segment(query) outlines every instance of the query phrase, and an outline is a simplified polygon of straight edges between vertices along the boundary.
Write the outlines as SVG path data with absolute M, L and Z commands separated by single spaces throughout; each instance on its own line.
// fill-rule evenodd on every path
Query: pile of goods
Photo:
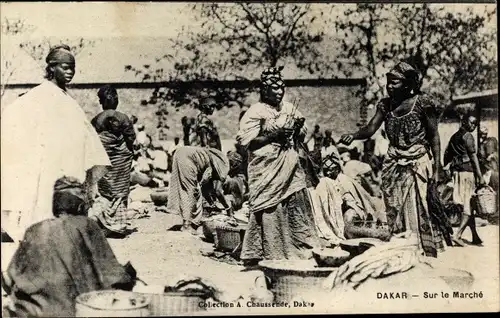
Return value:
M 402 239 L 400 240 L 394 240 L 369 249 L 342 265 L 336 273 L 328 278 L 325 284 L 331 288 L 346 288 L 354 289 L 364 281 L 369 278 L 377 278 L 391 275 L 395 273 L 404 272 L 410 269 L 419 262 L 417 245 L 411 240 Z
M 165 316 L 194 313 L 206 310 L 206 307 L 201 305 L 207 300 L 219 301 L 221 296 L 220 291 L 210 282 L 199 277 L 183 277 L 175 279 L 174 282 L 165 286 L 145 286 L 133 289 L 137 292 L 140 292 L 151 298 L 150 307 L 151 315 L 156 316 Z

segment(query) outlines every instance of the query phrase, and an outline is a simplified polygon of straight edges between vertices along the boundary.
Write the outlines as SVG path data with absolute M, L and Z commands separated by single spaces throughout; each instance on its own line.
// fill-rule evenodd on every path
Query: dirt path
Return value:
M 200 250 L 210 248 L 211 244 L 203 242 L 201 238 L 182 232 L 166 231 L 170 227 L 181 222 L 177 216 L 156 212 L 148 219 L 136 220 L 140 231 L 123 240 L 109 240 L 118 258 L 122 262 L 130 260 L 137 270 L 141 278 L 148 283 L 157 284 L 163 284 L 183 274 L 205 277 L 215 283 L 217 287 L 230 293 L 233 299 L 241 295 L 247 295 L 252 287 L 257 276 L 262 275 L 260 271 L 245 272 L 243 266 L 231 265 L 216 261 L 201 255 Z M 499 283 L 499 226 L 488 225 L 477 229 L 484 242 L 484 247 L 467 246 L 463 247 L 449 247 L 433 261 L 434 266 L 451 267 L 469 271 L 474 275 L 476 290 L 480 290 L 489 295 L 489 299 L 493 301 L 490 305 L 498 307 Z M 467 229 L 464 236 L 465 239 L 470 239 L 470 234 Z
M 218 288 L 227 293 L 229 299 L 235 299 L 241 295 L 246 298 L 255 282 L 256 277 L 263 274 L 259 271 L 245 271 L 242 266 L 228 264 L 216 261 L 202 255 L 199 250 L 210 248 L 212 244 L 204 242 L 201 238 L 184 232 L 166 231 L 174 225 L 180 223 L 180 218 L 174 215 L 157 212 L 153 212 L 150 218 L 140 219 L 135 221 L 139 231 L 124 239 L 110 239 L 109 241 L 119 261 L 123 264 L 129 260 L 136 269 L 139 277 L 149 284 L 156 285 L 164 285 L 176 280 L 181 275 L 198 276 L 212 281 Z M 486 298 L 481 306 L 483 310 L 490 308 L 498 310 L 499 280 L 499 226 L 488 225 L 477 229 L 484 242 L 484 247 L 467 246 L 462 248 L 458 247 L 449 247 L 434 262 L 434 266 L 452 267 L 469 271 L 475 276 L 475 290 L 484 292 Z M 4 271 L 15 249 L 14 244 L 2 243 L 2 269 Z M 229 309 L 222 309 L 218 308 L 216 313 L 221 314 L 231 313 Z M 235 312 L 241 314 L 248 313 L 250 309 L 246 308 Z M 466 231 L 464 238 L 469 239 L 470 232 Z M 469 303 L 465 309 L 473 310 Z M 256 309 L 251 309 L 251 313 L 257 313 Z M 447 309 L 454 311 L 454 307 Z

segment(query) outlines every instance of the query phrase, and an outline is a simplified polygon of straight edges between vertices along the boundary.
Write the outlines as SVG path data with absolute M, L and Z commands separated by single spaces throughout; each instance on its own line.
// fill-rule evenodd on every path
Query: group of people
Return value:
M 286 86 L 279 67 L 265 69 L 260 78 L 260 101 L 242 112 L 234 150 L 224 154 L 217 129 L 210 117 L 216 106 L 216 99 L 207 96 L 200 103 L 200 114 L 193 120 L 183 119 L 184 133 L 182 146 L 177 142 L 171 153 L 171 161 L 165 168 L 169 171 L 167 212 L 182 215 L 182 230 L 196 232 L 208 210 L 230 215 L 245 204 L 248 209 L 248 222 L 240 257 L 248 267 L 263 259 L 308 259 L 315 247 L 355 237 L 376 237 L 387 240 L 393 235 L 417 239 L 423 255 L 435 257 L 444 247 L 443 240 L 449 233 L 440 211 L 430 208 L 429 191 L 442 179 L 441 147 L 438 125 L 444 107 L 420 91 L 421 78 L 418 70 L 409 63 L 399 62 L 387 75 L 387 97 L 380 101 L 374 116 L 367 125 L 356 132 L 343 135 L 336 144 L 329 131 L 323 136 L 318 125 L 313 131 L 314 147 L 309 150 L 305 118 L 295 105 L 284 100 Z M 5 108 L 2 114 L 2 227 L 21 244 L 1 281 L 13 300 L 12 310 L 18 315 L 74 314 L 74 299 L 78 293 L 105 288 L 131 289 L 135 278 L 133 269 L 119 265 L 105 238 L 108 232 L 124 234 L 129 230 L 127 206 L 139 138 L 148 144 L 147 137 L 141 136 L 135 121 L 117 110 L 118 96 L 114 88 L 105 85 L 97 94 L 103 110 L 89 122 L 81 108 L 65 89 L 75 74 L 75 59 L 68 46 L 62 45 L 51 49 L 47 57 L 47 80 Z M 477 118 L 470 114 L 463 117 L 461 128 L 452 138 L 444 156 L 453 173 L 454 190 L 453 198 L 464 206 L 463 220 L 452 241 L 463 246 L 462 233 L 470 225 L 473 235 L 472 244 L 481 244 L 473 223 L 474 211 L 469 202 L 476 188 L 489 184 L 498 186 L 498 144 L 485 139 L 478 151 L 470 134 L 477 126 Z M 374 153 L 365 160 L 345 150 L 353 141 L 370 139 L 383 124 L 388 141 L 387 154 Z M 356 176 L 365 175 L 375 169 L 374 179 L 380 178 L 380 189 L 384 204 L 383 211 L 373 202 L 376 195 Z M 370 169 L 358 168 L 353 161 L 368 161 Z
M 46 80 L 6 107 L 2 113 L 2 228 L 18 243 L 18 247 L 8 267 L 2 274 L 2 286 L 9 296 L 10 305 L 2 311 L 3 316 L 23 317 L 28 316 L 75 315 L 75 297 L 89 291 L 113 288 L 130 290 L 135 282 L 135 271 L 130 265 L 122 266 L 117 260 L 105 236 L 103 224 L 114 227 L 126 204 L 130 178 L 122 174 L 130 171 L 132 156 L 131 145 L 135 137 L 131 122 L 128 117 L 116 111 L 118 102 L 115 90 L 105 88 L 99 91 L 99 98 L 104 110 L 90 122 L 81 107 L 68 93 L 66 87 L 75 74 L 75 58 L 68 46 L 61 45 L 52 48 L 46 58 Z M 97 219 L 88 218 L 88 211 L 94 204 L 98 195 L 108 204 L 97 212 Z

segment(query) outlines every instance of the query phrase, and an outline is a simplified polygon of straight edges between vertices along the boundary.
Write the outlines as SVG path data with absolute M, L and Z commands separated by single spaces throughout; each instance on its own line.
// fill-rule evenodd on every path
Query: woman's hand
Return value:
M 303 118 L 299 118 L 295 120 L 295 122 L 294 126 L 295 130 L 299 130 L 299 131 L 304 127 L 305 123 L 305 118 L 301 117 Z
M 273 136 L 273 140 L 280 143 L 284 143 L 288 141 L 293 134 L 294 133 L 294 129 L 292 128 L 280 128 L 274 132 Z
M 354 140 L 354 136 L 351 134 L 345 134 L 343 135 L 342 135 L 339 142 L 344 144 L 346 145 L 350 145 Z

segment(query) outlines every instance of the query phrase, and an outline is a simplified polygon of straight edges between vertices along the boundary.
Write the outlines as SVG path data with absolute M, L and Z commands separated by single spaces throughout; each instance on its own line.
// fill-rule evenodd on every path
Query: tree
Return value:
M 397 61 L 406 60 L 416 65 L 419 69 L 427 89 L 443 102 L 448 103 L 453 95 L 482 90 L 497 86 L 495 28 L 486 27 L 496 13 L 496 9 L 485 9 L 484 15 L 469 8 L 463 12 L 450 10 L 446 6 L 431 4 L 394 5 L 370 4 L 359 4 L 344 11 L 344 18 L 336 21 L 337 28 L 343 31 L 342 43 L 344 48 L 342 56 L 350 62 L 343 65 L 343 70 L 347 73 L 354 67 L 363 69 L 370 83 L 365 94 L 365 105 L 371 103 L 383 96 L 384 73 Z
M 256 70 L 282 63 L 292 63 L 299 69 L 318 74 L 327 70 L 328 66 L 318 49 L 318 43 L 323 42 L 324 32 L 321 28 L 314 28 L 314 22 L 322 17 L 324 11 L 314 12 L 312 4 L 285 4 L 281 3 L 261 4 L 237 3 L 233 4 L 194 4 L 189 9 L 199 13 L 197 19 L 203 31 L 186 29 L 172 43 L 175 52 L 156 59 L 157 64 L 169 60 L 173 65 L 174 71 L 167 74 L 162 67 L 147 65 L 140 67 L 126 66 L 124 70 L 134 72 L 145 81 L 167 81 L 175 83 L 166 88 L 159 88 L 154 91 L 149 101 L 144 101 L 143 104 L 152 104 L 170 102 L 175 106 L 194 105 L 200 96 L 211 95 L 215 97 L 220 107 L 237 105 L 242 106 L 246 96 L 256 88 L 249 82 L 257 77 Z M 222 85 L 224 80 L 240 80 L 247 83 L 238 88 Z M 201 84 L 185 86 L 186 80 Z
M 15 57 L 12 52 L 2 48 L 1 53 L 1 81 L 0 98 L 4 96 L 6 90 L 6 86 L 8 85 L 11 78 L 14 74 L 16 69 L 11 60 Z M 18 19 L 14 19 L 4 18 L 1 26 L 2 36 L 9 37 L 17 36 L 31 31 L 35 28 L 31 25 L 27 24 L 24 20 Z
M 94 46 L 96 42 L 92 40 L 81 38 L 73 39 L 69 38 L 63 39 L 56 39 L 44 38 L 40 40 L 29 40 L 24 42 L 19 45 L 21 49 L 22 49 L 26 52 L 36 61 L 43 67 L 45 66 L 45 59 L 51 47 L 60 44 L 66 44 L 71 47 L 71 52 L 76 56 L 82 52 L 85 48 L 89 47 Z

